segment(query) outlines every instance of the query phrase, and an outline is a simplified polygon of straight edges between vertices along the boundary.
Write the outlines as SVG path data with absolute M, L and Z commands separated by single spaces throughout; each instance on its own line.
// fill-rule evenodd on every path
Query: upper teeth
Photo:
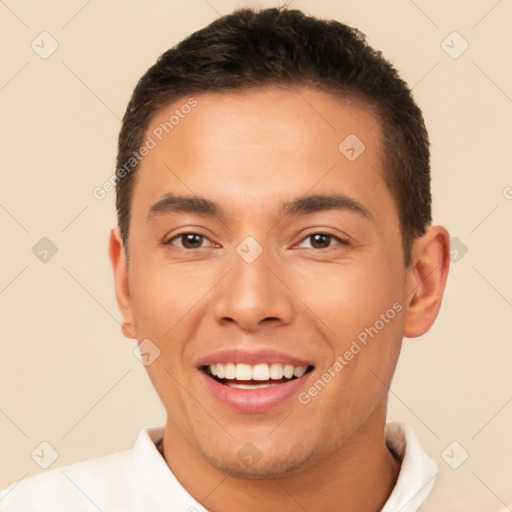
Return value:
M 250 380 L 256 380 L 263 381 L 271 379 L 276 380 L 281 379 L 284 377 L 289 379 L 293 377 L 300 377 L 305 374 L 308 366 L 300 366 L 296 367 L 289 364 L 285 365 L 277 363 L 269 364 L 264 363 L 255 365 L 229 363 L 225 364 L 218 363 L 210 366 L 209 367 L 211 373 L 221 379 Z

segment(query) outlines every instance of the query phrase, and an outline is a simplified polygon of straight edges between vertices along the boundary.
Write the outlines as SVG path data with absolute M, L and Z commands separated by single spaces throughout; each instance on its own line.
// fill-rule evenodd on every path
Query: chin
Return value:
M 311 454 L 304 453 L 304 447 L 301 447 L 302 453 L 293 450 L 293 447 L 287 447 L 278 451 L 274 449 L 269 449 L 264 453 L 259 452 L 254 446 L 249 443 L 235 453 L 206 453 L 200 449 L 201 456 L 213 467 L 224 474 L 234 477 L 248 479 L 263 479 L 276 478 L 288 476 L 307 468 L 310 464 Z

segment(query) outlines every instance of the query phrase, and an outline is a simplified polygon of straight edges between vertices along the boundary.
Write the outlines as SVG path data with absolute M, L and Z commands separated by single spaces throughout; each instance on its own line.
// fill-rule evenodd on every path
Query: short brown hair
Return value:
M 242 9 L 221 17 L 165 52 L 138 82 L 124 116 L 118 142 L 117 170 L 121 169 L 140 148 L 151 120 L 159 109 L 183 96 L 205 92 L 223 92 L 275 85 L 282 86 L 304 85 L 329 92 L 338 97 L 363 101 L 380 122 L 382 134 L 384 178 L 395 200 L 400 219 L 405 265 L 409 265 L 411 247 L 415 238 L 422 235 L 431 222 L 430 166 L 429 141 L 422 114 L 412 97 L 411 91 L 393 66 L 377 51 L 370 47 L 360 31 L 333 20 L 321 20 L 287 8 L 272 8 L 259 11 Z M 137 164 L 116 183 L 116 205 L 119 225 L 128 257 L 128 242 L 130 207 Z

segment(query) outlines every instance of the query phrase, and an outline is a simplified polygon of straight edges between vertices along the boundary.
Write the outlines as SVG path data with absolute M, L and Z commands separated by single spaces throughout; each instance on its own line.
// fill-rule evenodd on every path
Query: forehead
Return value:
M 344 136 L 351 134 L 356 135 L 367 145 L 371 146 L 378 142 L 380 135 L 379 123 L 362 101 L 351 97 L 343 98 L 314 89 L 303 87 L 292 88 L 263 87 L 250 90 L 245 89 L 222 93 L 206 92 L 181 98 L 158 110 L 151 120 L 147 132 L 164 145 L 172 146 L 173 139 L 186 139 L 190 142 L 202 140 L 204 149 L 213 149 L 206 144 L 210 143 L 220 148 L 230 145 L 232 150 L 236 140 L 245 142 L 240 151 L 248 150 L 251 146 L 265 145 L 267 149 L 287 148 L 311 150 L 313 145 L 318 145 L 320 137 L 334 150 L 338 150 L 338 144 Z M 198 153 L 195 158 L 202 156 Z
M 391 197 L 381 176 L 382 170 L 380 125 L 368 110 L 353 101 L 338 99 L 327 93 L 307 88 L 288 89 L 269 87 L 254 90 L 222 93 L 205 93 L 183 97 L 160 109 L 151 121 L 146 133 L 146 140 L 151 139 L 153 147 L 142 161 L 137 176 L 134 196 L 145 202 L 152 201 L 167 192 L 175 192 L 211 196 L 228 207 L 270 204 L 273 198 L 294 197 L 308 192 L 323 193 L 336 189 L 340 192 L 355 195 L 370 203 L 386 193 L 388 204 Z

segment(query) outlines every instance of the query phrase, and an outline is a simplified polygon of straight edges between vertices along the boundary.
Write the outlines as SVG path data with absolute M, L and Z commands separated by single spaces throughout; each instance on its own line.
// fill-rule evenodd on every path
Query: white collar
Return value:
M 432 489 L 439 471 L 437 463 L 429 457 L 423 449 L 413 430 L 409 425 L 401 423 L 387 423 L 386 428 L 386 442 L 389 448 L 402 463 L 397 481 L 393 490 L 381 512 L 416 512 Z

